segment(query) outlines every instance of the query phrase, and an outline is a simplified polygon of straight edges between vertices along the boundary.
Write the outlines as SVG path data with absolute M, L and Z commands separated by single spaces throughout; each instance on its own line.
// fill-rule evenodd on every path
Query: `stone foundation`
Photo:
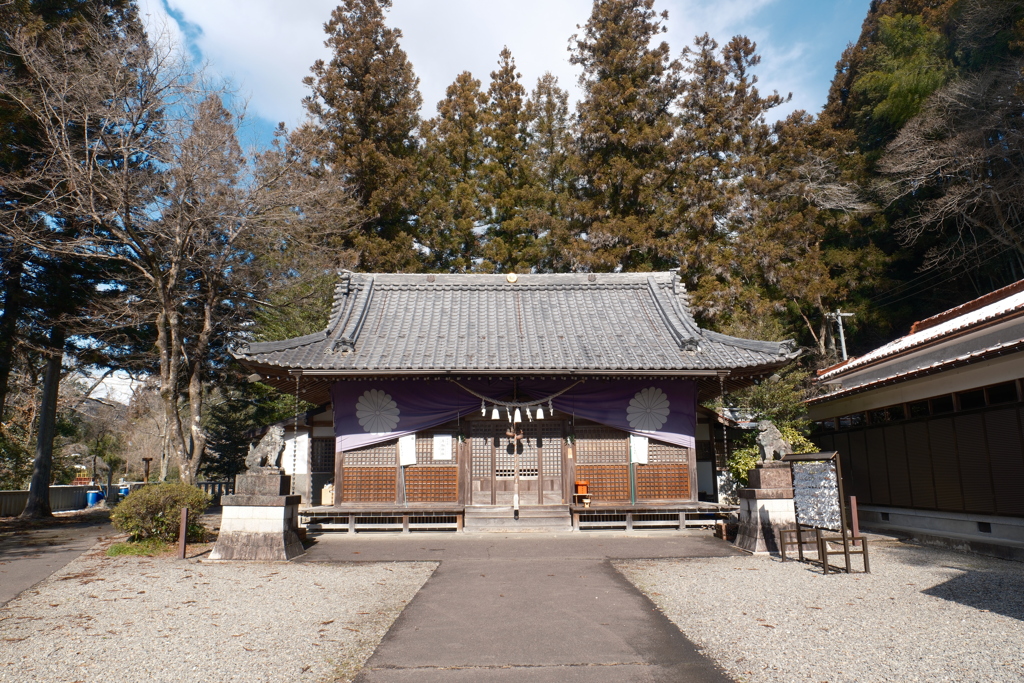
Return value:
M 782 529 L 795 527 L 795 510 L 793 500 L 792 475 L 788 463 L 771 461 L 759 464 L 749 474 L 749 486 L 739 491 L 741 507 L 739 527 L 735 545 L 742 549 L 755 554 L 780 554 L 780 533 Z
M 290 478 L 279 474 L 247 474 L 236 476 L 236 494 L 222 497 L 222 520 L 217 542 L 210 556 L 211 560 L 235 560 L 284 561 L 305 553 L 298 535 L 297 512 L 301 497 L 297 495 L 286 495 L 290 489 Z

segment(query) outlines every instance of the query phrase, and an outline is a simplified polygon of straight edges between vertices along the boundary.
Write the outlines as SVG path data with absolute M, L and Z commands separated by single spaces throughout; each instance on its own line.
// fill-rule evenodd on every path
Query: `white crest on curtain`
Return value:
M 400 411 L 391 395 L 382 390 L 372 389 L 363 393 L 356 403 L 356 416 L 364 431 L 375 434 L 382 434 L 392 432 L 400 421 Z
M 661 389 L 656 387 L 648 387 L 638 392 L 630 401 L 626 412 L 629 426 L 638 431 L 657 431 L 664 425 L 670 412 L 670 403 L 667 397 Z

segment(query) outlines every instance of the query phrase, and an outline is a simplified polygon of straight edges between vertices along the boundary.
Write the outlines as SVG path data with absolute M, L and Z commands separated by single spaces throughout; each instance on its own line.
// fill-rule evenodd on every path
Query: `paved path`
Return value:
M 427 534 L 372 536 L 321 535 L 302 561 L 402 561 L 434 559 L 441 565 L 399 617 L 359 675 L 356 683 L 454 682 L 505 683 L 514 681 L 612 683 L 643 682 L 729 681 L 654 605 L 611 566 L 611 559 L 732 555 L 736 550 L 703 532 L 668 532 L 643 536 L 616 533 L 536 534 Z
M 114 533 L 111 526 L 107 521 L 84 521 L 51 528 L 31 529 L 4 533 L 0 538 L 0 606 L 4 605 L 19 594 L 46 578 L 89 549 L 101 539 Z

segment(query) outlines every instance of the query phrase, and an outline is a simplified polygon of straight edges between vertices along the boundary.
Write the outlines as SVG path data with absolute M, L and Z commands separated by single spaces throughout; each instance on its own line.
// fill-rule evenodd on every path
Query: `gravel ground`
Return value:
M 751 682 L 808 681 L 832 683 L 874 681 L 1024 681 L 1024 564 L 916 546 L 891 543 L 871 546 L 872 574 L 855 573 L 823 576 L 818 567 L 761 556 L 620 562 L 615 565 L 697 644 L 738 680 Z
M 188 681 L 347 681 L 358 671 L 403 608 L 433 572 L 437 563 L 386 563 L 335 565 L 272 563 L 213 563 L 167 558 L 125 557 L 109 558 L 94 549 L 0 609 L 0 681 L 105 681 L 109 680 Z

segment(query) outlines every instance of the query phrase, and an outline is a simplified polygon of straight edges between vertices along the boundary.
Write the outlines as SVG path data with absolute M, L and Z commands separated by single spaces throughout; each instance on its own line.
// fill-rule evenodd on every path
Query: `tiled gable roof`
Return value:
M 690 315 L 684 291 L 674 272 L 662 273 L 517 275 L 512 283 L 506 275 L 345 274 L 336 289 L 330 324 L 324 332 L 279 342 L 253 343 L 235 355 L 250 365 L 336 372 L 339 376 L 382 372 L 511 372 L 534 371 L 565 372 L 712 370 L 777 366 L 798 355 L 792 342 L 762 342 L 746 340 L 701 330 Z

